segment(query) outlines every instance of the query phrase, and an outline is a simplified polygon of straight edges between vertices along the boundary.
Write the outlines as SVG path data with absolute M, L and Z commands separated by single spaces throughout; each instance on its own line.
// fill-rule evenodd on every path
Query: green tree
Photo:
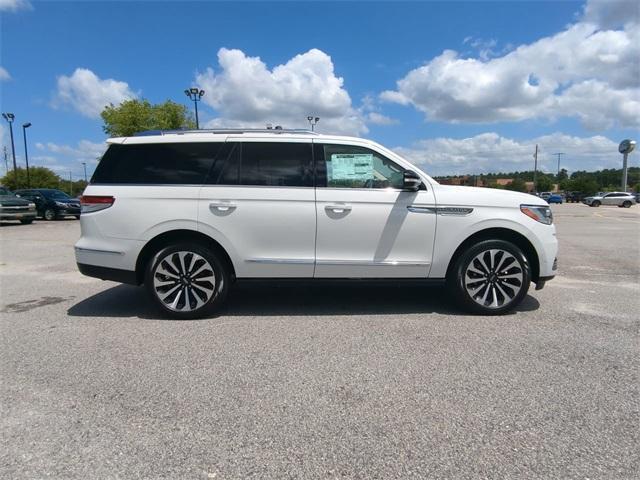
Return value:
M 139 100 L 135 99 L 125 101 L 116 106 L 112 104 L 106 107 L 101 114 L 104 123 L 103 128 L 106 134 L 112 137 L 129 136 L 145 130 L 155 130 L 190 129 L 195 128 L 195 123 L 187 107 L 168 100 L 163 103 L 153 105 L 147 100 Z
M 556 175 L 556 179 L 558 183 L 559 183 L 569 178 L 567 170 L 563 168 L 563 169 L 559 170 L 561 171 Z
M 581 176 L 583 177 L 572 178 L 568 186 L 568 190 L 582 192 L 588 194 L 592 194 L 598 191 L 600 187 L 596 181 L 586 176 Z
M 526 192 L 527 190 L 525 181 L 519 178 L 514 178 L 514 180 L 509 184 L 504 187 L 508 190 L 516 191 L 521 192 Z
M 537 179 L 537 189 L 539 192 L 550 191 L 553 187 L 553 182 L 551 178 L 549 176 L 545 175 L 540 175 Z
M 35 188 L 59 188 L 61 178 L 53 171 L 45 167 L 30 167 L 29 171 L 30 187 Z M 14 190 L 22 188 L 27 188 L 27 178 L 26 169 L 19 167 L 17 170 L 17 179 L 16 176 L 16 171 L 9 171 L 5 176 L 0 179 L 0 183 L 11 190 Z

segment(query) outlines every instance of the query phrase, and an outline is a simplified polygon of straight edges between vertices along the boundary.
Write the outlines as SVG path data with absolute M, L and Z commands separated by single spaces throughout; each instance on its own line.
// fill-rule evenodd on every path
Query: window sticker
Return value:
M 329 176 L 330 180 L 369 180 L 374 178 L 374 159 L 372 154 L 332 154 L 331 157 Z

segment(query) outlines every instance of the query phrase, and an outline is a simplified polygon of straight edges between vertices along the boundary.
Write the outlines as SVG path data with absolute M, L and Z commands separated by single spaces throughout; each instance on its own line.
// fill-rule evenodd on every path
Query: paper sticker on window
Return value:
M 373 175 L 374 167 L 372 154 L 331 154 L 331 171 L 328 173 L 331 180 L 368 180 L 373 179 Z

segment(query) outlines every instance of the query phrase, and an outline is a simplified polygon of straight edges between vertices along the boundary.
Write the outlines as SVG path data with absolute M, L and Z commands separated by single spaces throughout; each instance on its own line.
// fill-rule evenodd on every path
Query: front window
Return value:
M 324 147 L 324 158 L 327 181 L 327 187 L 337 188 L 402 189 L 404 169 L 380 154 L 368 148 L 348 145 L 326 145 Z
M 0 187 L 0 196 L 14 196 L 14 193 L 11 191 L 3 187 Z

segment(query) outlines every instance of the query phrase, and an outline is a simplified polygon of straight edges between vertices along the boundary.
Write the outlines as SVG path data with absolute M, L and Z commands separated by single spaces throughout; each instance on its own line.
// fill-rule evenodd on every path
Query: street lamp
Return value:
M 314 131 L 314 128 L 320 119 L 320 117 L 308 116 L 307 115 L 307 119 L 311 127 L 311 130 Z
M 636 141 L 634 140 L 624 139 L 619 145 L 619 153 L 623 154 L 623 160 L 622 183 L 622 191 L 627 192 L 627 160 L 628 154 L 634 150 L 636 145 Z
M 202 96 L 204 96 L 205 92 L 204 90 L 194 87 L 183 90 L 184 92 L 194 103 L 195 108 L 196 124 L 196 128 L 199 129 L 199 124 L 198 111 L 197 102 L 200 101 Z
M 22 124 L 23 132 L 24 145 L 25 153 L 26 168 L 27 176 L 27 188 L 30 188 L 30 174 L 28 156 L 27 142 L 26 131 L 27 128 L 31 127 L 32 124 L 29 122 Z
M 15 180 L 16 184 L 15 188 L 18 188 L 18 177 L 16 160 L 15 151 L 14 139 L 13 135 L 12 124 L 15 119 L 15 115 L 12 113 L 2 113 L 2 117 L 9 123 L 12 152 L 14 172 Z

